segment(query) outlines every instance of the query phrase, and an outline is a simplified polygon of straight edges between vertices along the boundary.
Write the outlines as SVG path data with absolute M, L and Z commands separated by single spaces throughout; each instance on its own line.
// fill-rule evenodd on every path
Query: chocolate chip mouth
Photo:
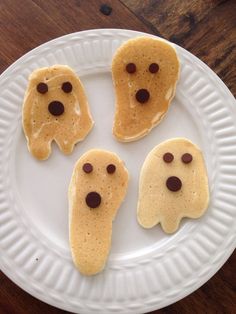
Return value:
M 173 176 L 169 177 L 166 181 L 166 185 L 169 190 L 173 192 L 176 192 L 180 190 L 182 186 L 182 182 L 179 178 L 175 176 Z
M 64 105 L 59 101 L 53 101 L 51 102 L 50 102 L 48 106 L 48 110 L 51 114 L 55 116 L 59 116 L 63 114 L 64 112 Z
M 88 193 L 85 199 L 86 203 L 89 208 L 96 208 L 100 206 L 101 202 L 101 198 L 100 194 L 94 191 L 95 192 L 92 192 Z
M 149 100 L 150 96 L 150 94 L 148 90 L 146 89 L 139 89 L 136 93 L 136 95 L 135 96 L 137 101 L 142 104 L 147 102 Z

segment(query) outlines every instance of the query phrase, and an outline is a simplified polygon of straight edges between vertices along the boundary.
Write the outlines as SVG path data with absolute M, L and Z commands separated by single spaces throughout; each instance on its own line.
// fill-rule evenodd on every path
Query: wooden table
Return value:
M 225 83 L 234 95 L 236 95 L 236 2 L 232 0 L 225 1 L 213 0 L 145 0 L 94 0 L 90 1 L 62 0 L 0 0 L 0 72 L 4 71 L 11 63 L 33 48 L 53 38 L 73 32 L 96 28 L 120 28 L 137 30 L 161 36 L 187 49 L 211 67 Z M 236 313 L 236 297 L 235 293 L 236 285 L 235 267 L 236 263 L 236 254 L 235 252 L 217 274 L 198 290 L 184 299 L 166 308 L 152 313 Z M 0 272 L 0 314 L 15 314 L 68 313 L 50 306 L 34 298 L 19 288 Z M 101 13 L 100 8 L 103 3 L 108 5 Z

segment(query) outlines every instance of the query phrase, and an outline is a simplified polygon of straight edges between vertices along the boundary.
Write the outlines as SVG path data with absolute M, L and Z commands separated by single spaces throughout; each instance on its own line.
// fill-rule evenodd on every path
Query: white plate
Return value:
M 49 42 L 35 49 L 20 59 L 4 72 L 0 78 L 1 89 L 0 94 L 0 267 L 15 283 L 34 296 L 50 304 L 69 311 L 84 313 L 138 313 L 151 311 L 168 305 L 184 297 L 205 283 L 224 263 L 235 248 L 236 206 L 236 107 L 235 100 L 226 87 L 214 73 L 203 63 L 184 49 L 176 46 L 181 62 L 181 75 L 175 98 L 167 115 L 163 122 L 144 138 L 136 142 L 123 144 L 115 141 L 111 134 L 114 109 L 114 94 L 111 81 L 110 66 L 113 53 L 121 43 L 130 38 L 140 36 L 138 32 L 122 30 L 93 30 L 68 35 Z M 68 242 L 68 216 L 67 189 L 74 163 L 84 152 L 93 147 L 99 147 L 116 152 L 125 161 L 131 177 L 127 198 L 120 209 L 114 223 L 111 253 L 105 271 L 98 275 L 90 278 L 81 276 L 72 263 Z M 138 180 L 140 168 L 148 152 L 161 141 L 178 136 L 187 137 L 202 148 L 207 165 L 211 191 L 211 200 L 209 209 L 201 219 L 195 220 L 187 219 L 182 222 L 179 231 L 170 237 L 164 234 L 159 226 L 149 230 L 142 229 L 136 222 L 136 211 Z M 39 162 L 28 153 L 21 125 L 21 107 L 28 76 L 36 68 L 57 64 L 67 64 L 76 70 L 85 86 L 96 125 L 85 141 L 77 145 L 71 156 L 64 156 L 55 145 L 49 161 Z

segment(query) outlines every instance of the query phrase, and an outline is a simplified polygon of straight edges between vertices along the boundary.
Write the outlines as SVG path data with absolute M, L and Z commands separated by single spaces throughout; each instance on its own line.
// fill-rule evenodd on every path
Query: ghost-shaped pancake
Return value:
M 123 162 L 115 153 L 98 149 L 93 149 L 84 154 L 76 163 L 72 176 L 69 188 L 69 220 L 70 246 L 74 263 L 81 273 L 87 275 L 93 275 L 103 270 L 111 247 L 112 229 L 112 223 L 116 216 L 117 211 L 125 197 L 128 184 L 128 172 Z
M 73 150 L 75 144 L 85 138 L 93 126 L 93 122 L 90 113 L 88 103 L 83 86 L 79 78 L 72 69 L 67 66 L 61 65 L 55 65 L 50 67 L 42 68 L 36 70 L 30 75 L 27 89 L 25 95 L 23 106 L 22 118 L 24 132 L 27 140 L 28 148 L 33 156 L 40 160 L 44 160 L 48 158 L 51 153 L 51 146 L 52 140 L 56 142 L 63 153 L 70 154 Z
M 164 142 L 155 147 L 147 156 L 141 170 L 139 186 L 139 195 L 137 213 L 138 222 L 145 228 L 151 228 L 160 223 L 163 229 L 167 233 L 173 233 L 178 229 L 180 222 L 183 217 L 198 218 L 204 214 L 208 206 L 209 200 L 209 190 L 207 173 L 202 153 L 199 148 L 190 141 L 183 138 L 176 138 Z
M 146 135 L 155 126 L 159 124 L 167 112 L 171 101 L 175 94 L 176 86 L 179 76 L 179 61 L 174 46 L 163 40 L 149 37 L 139 37 L 127 41 L 118 48 L 112 60 L 112 71 L 113 83 L 115 90 L 116 101 L 115 110 L 115 116 L 113 126 L 113 133 L 117 140 L 127 142 L 136 140 Z

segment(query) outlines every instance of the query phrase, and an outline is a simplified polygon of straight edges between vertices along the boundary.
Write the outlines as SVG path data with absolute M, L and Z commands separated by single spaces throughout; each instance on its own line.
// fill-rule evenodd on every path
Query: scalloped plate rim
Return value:
M 93 32 L 97 33 L 106 31 L 115 33 L 118 32 L 124 32 L 135 36 L 139 35 L 143 35 L 155 37 L 159 37 L 154 35 L 135 31 L 131 30 L 117 29 L 96 29 L 92 30 L 88 30 L 80 32 L 76 32 L 55 38 L 33 49 L 27 53 L 17 60 L 4 71 L 1 75 L 1 79 L 7 78 L 7 75 L 11 75 L 18 63 L 23 62 L 30 56 L 39 50 L 59 40 L 63 39 L 67 39 L 77 35 L 85 35 Z M 221 266 L 226 262 L 228 258 L 232 253 L 235 247 L 233 240 L 232 243 L 225 252 L 224 257 L 218 262 L 216 267 L 209 273 L 203 278 L 201 282 L 197 281 L 191 289 L 187 288 L 185 292 L 171 300 L 171 303 L 167 300 L 163 306 L 166 306 L 183 298 L 197 289 L 216 273 Z M 2 268 L 3 272 L 14 282 L 30 294 L 47 303 L 58 307 L 57 302 L 52 299 L 46 297 L 35 291 L 30 290 L 27 286 L 27 283 L 23 284 L 18 280 L 18 276 L 14 278 L 14 274 L 7 270 L 3 263 Z M 187 52 L 191 58 L 194 58 L 203 69 L 209 72 L 214 75 L 214 77 L 221 86 L 223 92 L 228 94 L 226 96 L 231 98 L 231 101 L 235 102 L 234 98 L 227 87 L 215 73 L 203 62 L 196 57 L 191 54 L 192 53 Z M 152 306 L 146 306 L 144 310 L 149 311 L 157 309 L 156 305 Z M 66 310 L 70 310 L 67 306 L 63 304 L 59 307 Z M 178 46 L 178 50 L 179 49 L 186 51 L 185 49 L 173 43 L 174 46 Z M 85 311 L 84 313 L 90 313 Z M 1 257 L 0 260 L 1 263 Z

